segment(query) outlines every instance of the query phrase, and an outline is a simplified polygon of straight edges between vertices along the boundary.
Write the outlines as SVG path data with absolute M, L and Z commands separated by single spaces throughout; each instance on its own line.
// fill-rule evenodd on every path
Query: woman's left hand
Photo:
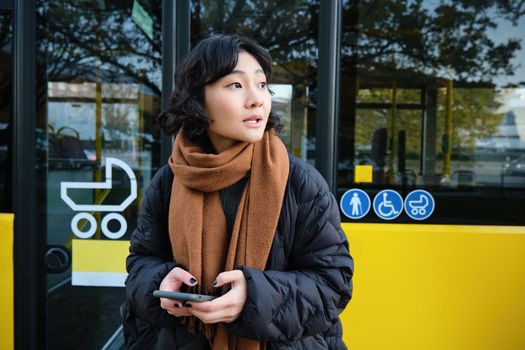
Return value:
M 212 301 L 204 302 L 187 302 L 185 305 L 190 312 L 204 323 L 216 323 L 221 322 L 230 323 L 238 318 L 243 309 L 247 299 L 247 282 L 241 270 L 233 270 L 231 271 L 223 272 L 218 275 L 214 287 L 218 288 L 226 284 L 231 283 L 231 290 L 220 297 Z

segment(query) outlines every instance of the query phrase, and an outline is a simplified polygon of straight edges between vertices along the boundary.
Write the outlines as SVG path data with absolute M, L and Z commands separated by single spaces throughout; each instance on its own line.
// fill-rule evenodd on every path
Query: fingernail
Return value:
M 179 308 L 180 307 L 179 304 L 174 304 L 174 307 Z
M 215 279 L 216 280 L 212 281 L 211 285 L 212 283 L 212 286 L 215 286 L 217 284 L 217 280 Z
M 186 302 L 185 307 L 190 308 L 193 306 L 189 303 L 187 303 Z
M 190 284 L 194 284 L 198 281 L 193 277 L 191 278 L 190 279 Z

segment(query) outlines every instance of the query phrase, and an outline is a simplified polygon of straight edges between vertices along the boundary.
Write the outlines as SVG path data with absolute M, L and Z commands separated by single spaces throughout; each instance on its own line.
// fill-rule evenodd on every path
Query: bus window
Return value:
M 343 1 L 343 30 L 341 42 L 341 77 L 340 132 L 337 186 L 339 197 L 350 188 L 364 189 L 371 198 L 384 189 L 393 189 L 404 197 L 413 189 L 426 189 L 436 200 L 435 212 L 424 222 L 435 223 L 521 225 L 525 223 L 525 96 L 525 50 L 523 46 L 525 35 L 525 16 L 514 7 L 493 3 L 452 6 L 446 2 L 385 0 L 379 2 L 357 1 Z M 378 222 L 383 221 L 371 210 L 361 221 Z M 369 165 L 370 177 L 358 176 L 359 165 Z M 402 214 L 394 222 L 412 222 L 411 218 Z

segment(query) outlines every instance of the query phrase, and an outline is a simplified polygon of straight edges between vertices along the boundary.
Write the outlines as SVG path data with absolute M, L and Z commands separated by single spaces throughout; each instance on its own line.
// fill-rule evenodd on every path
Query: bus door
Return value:
M 47 290 L 46 311 L 46 349 L 98 349 L 113 346 L 122 323 L 119 309 L 125 299 L 124 282 L 126 277 L 125 260 L 128 253 L 130 235 L 135 227 L 142 194 L 160 163 L 160 130 L 154 128 L 154 121 L 160 110 L 161 88 L 161 1 L 60 1 L 37 1 L 37 133 L 38 204 L 39 214 L 38 235 L 46 237 L 45 261 Z

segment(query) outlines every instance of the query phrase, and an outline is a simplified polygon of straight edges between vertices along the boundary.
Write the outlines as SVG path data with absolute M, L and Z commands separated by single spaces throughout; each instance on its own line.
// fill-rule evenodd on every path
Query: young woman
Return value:
M 351 298 L 353 265 L 345 235 L 341 228 L 338 206 L 325 181 L 313 167 L 288 153 L 276 133 L 280 126 L 278 117 L 271 111 L 271 95 L 268 85 L 271 74 L 271 56 L 253 41 L 241 37 L 221 35 L 207 38 L 194 48 L 177 70 L 170 109 L 159 116 L 163 130 L 176 137 L 168 164 L 158 171 L 145 195 L 137 227 L 132 236 L 127 268 L 129 275 L 126 284 L 127 300 L 137 317 L 157 327 L 157 349 L 345 349 L 339 315 Z M 168 291 L 180 291 L 220 296 L 213 301 L 193 302 L 153 297 L 152 292 L 157 289 Z

